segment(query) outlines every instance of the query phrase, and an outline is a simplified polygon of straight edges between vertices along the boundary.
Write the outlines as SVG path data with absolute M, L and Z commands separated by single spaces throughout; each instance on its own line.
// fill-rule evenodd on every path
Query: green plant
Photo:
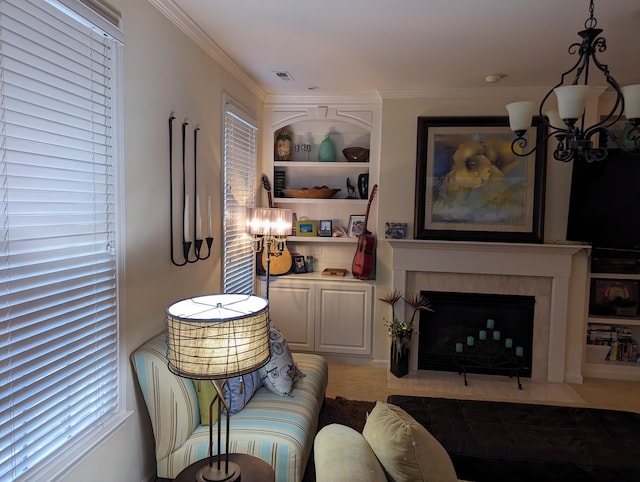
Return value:
M 399 291 L 395 290 L 388 292 L 385 296 L 378 299 L 392 306 L 392 315 L 391 320 L 383 318 L 386 328 L 387 333 L 390 337 L 392 341 L 392 346 L 396 346 L 395 347 L 397 357 L 403 349 L 409 349 L 412 335 L 415 330 L 414 324 L 416 314 L 420 311 L 433 311 L 431 304 L 429 299 L 416 293 L 411 294 L 404 298 Z M 401 299 L 411 306 L 413 310 L 410 321 L 399 321 L 396 317 L 395 308 L 397 303 Z

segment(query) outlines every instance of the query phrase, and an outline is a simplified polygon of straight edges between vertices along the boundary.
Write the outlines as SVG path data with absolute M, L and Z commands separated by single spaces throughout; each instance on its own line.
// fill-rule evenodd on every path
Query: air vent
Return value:
M 273 73 L 281 80 L 286 81 L 293 81 L 293 78 L 288 72 L 284 71 L 277 71 Z

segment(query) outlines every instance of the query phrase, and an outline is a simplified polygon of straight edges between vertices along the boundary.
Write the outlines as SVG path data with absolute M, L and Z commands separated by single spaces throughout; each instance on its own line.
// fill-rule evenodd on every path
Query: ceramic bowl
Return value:
M 365 162 L 369 160 L 369 149 L 361 147 L 349 147 L 342 150 L 342 152 L 346 160 L 349 161 Z

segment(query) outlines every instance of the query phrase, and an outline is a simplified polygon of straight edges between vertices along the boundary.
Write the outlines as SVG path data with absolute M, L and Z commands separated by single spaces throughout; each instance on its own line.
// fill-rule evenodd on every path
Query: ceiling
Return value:
M 589 15 L 588 0 L 225 0 L 150 0 L 158 7 L 182 18 L 182 28 L 195 30 L 220 52 L 227 63 L 236 64 L 249 83 L 255 83 L 266 94 L 308 94 L 311 88 L 316 94 L 379 94 L 383 97 L 418 91 L 452 89 L 551 87 L 559 82 L 560 74 L 572 66 L 577 56 L 568 55 L 569 44 L 580 41 L 578 35 Z M 595 15 L 609 48 L 600 56 L 620 85 L 640 82 L 640 0 L 598 0 L 595 5 Z M 507 74 L 498 84 L 486 84 L 485 76 L 496 73 Z M 604 85 L 604 77 L 591 73 L 591 83 Z M 287 72 L 293 80 L 281 80 L 275 72 Z

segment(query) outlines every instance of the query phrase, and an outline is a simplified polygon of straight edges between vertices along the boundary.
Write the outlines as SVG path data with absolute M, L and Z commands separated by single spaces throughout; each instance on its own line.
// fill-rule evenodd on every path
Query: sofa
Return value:
M 292 357 L 302 375 L 294 384 L 289 396 L 274 392 L 266 386 L 255 386 L 256 390 L 241 409 L 231 415 L 229 452 L 249 454 L 261 458 L 274 468 L 277 482 L 298 482 L 302 480 L 307 462 L 311 453 L 317 428 L 319 413 L 323 403 L 328 379 L 328 369 L 326 361 L 323 357 L 313 354 L 293 353 Z M 209 434 L 209 425 L 201 423 L 201 404 L 198 399 L 197 383 L 190 379 L 179 377 L 168 370 L 166 335 L 160 334 L 145 343 L 131 354 L 131 360 L 150 419 L 155 441 L 155 453 L 158 478 L 173 479 L 187 466 L 208 456 Z M 223 413 L 221 421 L 216 421 L 214 427 L 220 422 L 223 441 L 226 435 L 226 421 Z M 216 438 L 214 434 L 214 454 L 217 450 Z
M 314 458 L 316 482 L 347 482 L 356 481 L 381 482 L 458 482 L 456 472 L 449 456 L 441 444 L 423 427 L 401 408 L 388 403 L 379 401 L 368 416 L 362 433 L 344 425 L 330 424 L 322 428 L 316 436 L 314 443 Z

